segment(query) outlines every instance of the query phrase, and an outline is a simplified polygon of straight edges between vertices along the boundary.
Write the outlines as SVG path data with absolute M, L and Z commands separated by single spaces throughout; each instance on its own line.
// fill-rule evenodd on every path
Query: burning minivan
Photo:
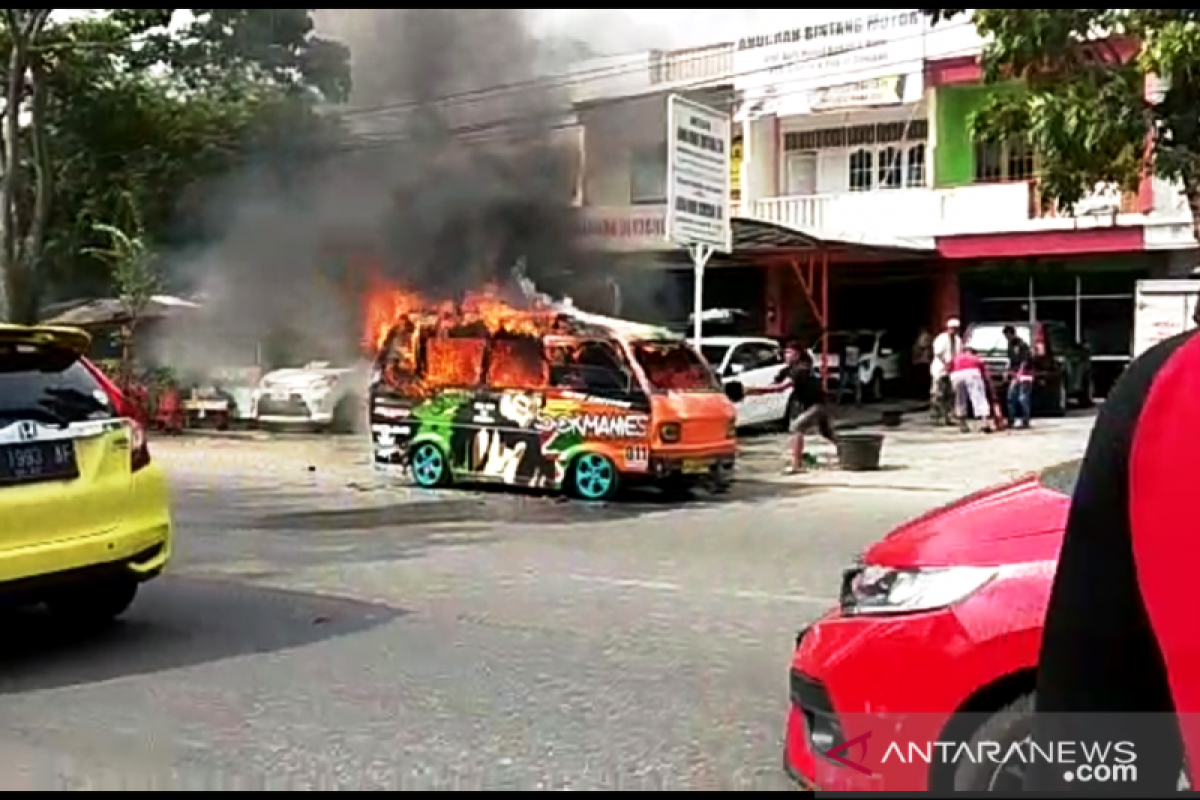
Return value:
M 723 492 L 732 482 L 736 453 L 734 404 L 744 393 L 739 383 L 723 385 L 687 341 L 665 329 L 591 315 L 561 305 L 519 310 L 486 294 L 468 296 L 460 302 L 430 307 L 398 292 L 387 305 L 376 299 L 369 324 L 378 351 L 370 389 L 370 424 L 374 465 L 378 470 L 406 475 L 418 486 L 432 488 L 462 481 L 562 490 L 589 501 L 611 498 L 624 484 L 651 483 L 673 492 L 701 485 Z

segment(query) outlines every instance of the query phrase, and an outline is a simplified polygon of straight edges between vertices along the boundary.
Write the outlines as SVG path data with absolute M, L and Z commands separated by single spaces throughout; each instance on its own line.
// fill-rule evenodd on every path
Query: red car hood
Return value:
M 1070 501 L 1069 496 L 1041 485 L 1035 475 L 1011 483 L 987 489 L 930 512 L 896 529 L 864 554 L 867 563 L 900 568 L 951 566 L 989 566 L 1057 559 Z

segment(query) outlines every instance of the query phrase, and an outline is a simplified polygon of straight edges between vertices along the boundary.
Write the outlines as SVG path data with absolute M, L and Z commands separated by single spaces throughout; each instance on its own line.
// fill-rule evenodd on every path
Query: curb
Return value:
M 199 428 L 201 429 L 187 429 L 177 434 L 167 434 L 151 431 L 151 441 L 206 440 L 282 442 L 293 441 L 334 441 L 350 439 L 366 434 L 345 434 L 323 433 L 297 430 L 293 432 L 273 432 L 251 429 L 240 429 L 222 430 Z M 835 411 L 833 416 L 836 429 L 843 430 L 857 430 L 865 428 L 883 427 L 881 420 L 883 413 L 894 411 L 906 416 L 922 413 L 928 410 L 928 403 L 911 407 L 895 408 L 881 407 L 868 417 L 850 418 L 841 421 Z M 905 425 L 901 424 L 897 429 L 903 429 Z

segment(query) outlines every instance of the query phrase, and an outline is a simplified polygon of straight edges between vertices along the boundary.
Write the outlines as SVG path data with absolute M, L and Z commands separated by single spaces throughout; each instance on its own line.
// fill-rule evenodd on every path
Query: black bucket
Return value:
M 853 434 L 839 434 L 837 448 L 840 467 L 846 471 L 869 471 L 878 470 L 880 466 L 882 447 L 884 438 L 882 434 L 869 433 Z

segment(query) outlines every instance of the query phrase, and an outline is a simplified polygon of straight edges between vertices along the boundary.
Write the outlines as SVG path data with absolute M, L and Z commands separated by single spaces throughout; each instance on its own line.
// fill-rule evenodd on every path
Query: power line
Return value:
M 431 104 L 440 105 L 466 101 L 479 101 L 527 90 L 540 89 L 572 88 L 625 75 L 633 75 L 646 69 L 645 62 L 627 67 L 601 67 L 576 73 L 569 73 L 555 77 L 529 80 L 444 95 L 431 101 L 410 100 L 381 105 L 370 109 L 359 109 L 343 111 L 338 117 L 355 119 L 372 115 L 388 115 L 418 108 Z M 697 88 L 720 81 L 725 82 L 766 72 L 779 71 L 825 59 L 838 57 L 899 42 L 926 38 L 935 29 L 924 29 L 917 33 L 888 40 L 882 43 L 859 44 L 813 56 L 801 57 L 783 62 L 721 76 L 699 79 L 683 86 L 672 86 L 673 89 Z M 972 26 L 970 20 L 937 27 L 936 32 L 943 33 Z M 712 52 L 697 54 L 694 60 L 699 61 L 712 57 Z M 629 57 L 642 61 L 642 55 Z M 651 92 L 655 94 L 666 89 L 658 89 Z M 873 70 L 885 65 L 876 65 Z
M 513 115 L 495 120 L 448 128 L 447 133 L 457 138 L 479 135 L 525 124 L 535 127 L 540 134 L 577 127 L 577 123 L 559 121 L 570 109 L 559 109 L 549 114 L 529 116 Z M 402 132 L 372 134 L 357 134 L 339 150 L 348 151 L 379 149 L 413 140 L 413 136 Z M 905 59 L 901 61 L 875 64 L 855 70 L 839 73 L 839 77 L 847 77 L 852 79 L 832 86 L 849 85 L 855 83 L 854 76 L 909 63 L 916 59 Z M 770 99 L 774 101 L 809 93 L 812 88 L 796 88 L 790 91 L 772 94 Z M 629 97 L 606 98 L 596 102 L 592 106 L 617 105 L 637 98 Z M 951 58 L 970 55 L 977 49 L 970 47 L 947 53 L 942 57 Z M 645 97 L 656 96 L 669 91 L 677 91 L 688 87 L 675 86 L 668 89 L 659 89 L 639 95 Z M 700 79 L 690 88 L 698 88 L 712 83 L 711 79 Z M 809 80 L 801 78 L 785 81 L 781 85 L 795 84 Z
M 439 103 L 495 94 L 513 93 L 530 89 L 563 87 L 576 83 L 584 83 L 594 80 L 602 80 L 627 74 L 631 75 L 646 69 L 644 53 L 612 57 L 627 59 L 628 64 L 615 64 L 533 79 L 518 81 L 445 95 L 434 100 Z M 427 100 L 407 100 L 361 108 L 347 109 L 338 115 L 342 117 L 353 117 L 401 111 L 427 104 Z

